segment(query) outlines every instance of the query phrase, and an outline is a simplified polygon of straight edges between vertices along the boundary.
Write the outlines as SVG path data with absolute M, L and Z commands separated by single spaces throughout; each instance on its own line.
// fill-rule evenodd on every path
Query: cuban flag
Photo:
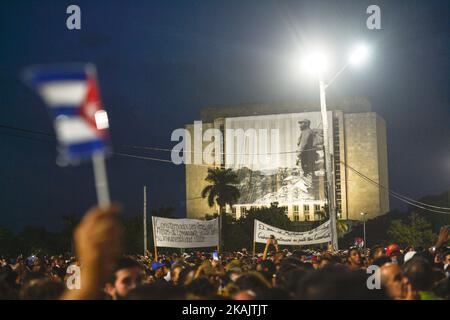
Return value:
M 60 163 L 65 164 L 69 163 L 74 164 L 91 157 L 94 153 L 99 152 L 103 153 L 107 150 L 108 132 L 109 125 L 107 112 L 102 108 L 95 67 L 89 64 L 76 67 L 44 67 L 29 69 L 26 75 L 26 79 L 40 95 L 48 107 L 54 120 L 54 125 L 60 148 Z

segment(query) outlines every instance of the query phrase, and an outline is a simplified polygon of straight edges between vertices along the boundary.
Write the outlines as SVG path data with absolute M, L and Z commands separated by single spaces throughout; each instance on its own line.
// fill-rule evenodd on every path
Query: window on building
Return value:
M 305 210 L 303 210 L 305 214 L 309 214 L 309 205 L 304 205 L 303 208 Z
M 310 221 L 310 217 L 309 214 L 305 214 L 305 221 Z
M 294 205 L 293 207 L 293 211 L 295 215 L 297 213 L 298 215 L 299 211 L 299 206 L 298 205 Z

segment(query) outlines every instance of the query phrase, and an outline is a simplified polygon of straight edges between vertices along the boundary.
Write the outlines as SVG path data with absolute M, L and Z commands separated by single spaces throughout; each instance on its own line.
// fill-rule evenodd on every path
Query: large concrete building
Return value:
M 334 186 L 338 217 L 347 220 L 361 220 L 361 212 L 366 213 L 369 219 L 383 214 L 389 211 L 387 146 L 385 121 L 378 115 L 371 111 L 370 103 L 364 99 L 355 99 L 351 101 L 345 101 L 329 107 L 330 131 L 332 135 L 334 168 Z M 281 154 L 287 153 L 293 148 L 297 148 L 297 141 L 300 131 L 293 124 L 306 117 L 311 120 L 317 130 L 321 128 L 321 119 L 317 107 L 302 106 L 291 104 L 279 105 L 250 105 L 221 108 L 206 108 L 201 111 L 202 128 L 200 134 L 209 129 L 216 129 L 223 133 L 223 137 L 216 145 L 220 151 L 213 165 L 208 165 L 204 163 L 186 164 L 186 205 L 188 218 L 200 218 L 218 212 L 216 207 L 209 207 L 206 200 L 200 197 L 203 188 L 208 185 L 205 179 L 209 167 L 230 167 L 227 163 L 227 153 L 232 153 L 234 149 L 228 148 L 229 138 L 224 132 L 229 128 L 269 127 L 284 126 L 280 136 Z M 282 162 L 281 169 L 276 172 L 265 173 L 259 168 L 248 169 L 246 164 L 236 169 L 242 181 L 240 188 L 243 200 L 226 211 L 238 218 L 252 207 L 267 206 L 271 202 L 276 202 L 283 207 L 289 218 L 295 221 L 312 221 L 319 218 L 318 213 L 326 202 L 324 178 L 324 170 L 318 169 L 308 177 L 293 164 L 296 155 L 289 156 L 290 165 Z M 212 142 L 202 142 L 202 147 L 192 154 L 202 153 Z M 193 137 L 200 132 L 194 132 L 194 124 L 187 124 L 186 128 Z M 324 153 L 318 150 L 316 162 L 320 165 Z

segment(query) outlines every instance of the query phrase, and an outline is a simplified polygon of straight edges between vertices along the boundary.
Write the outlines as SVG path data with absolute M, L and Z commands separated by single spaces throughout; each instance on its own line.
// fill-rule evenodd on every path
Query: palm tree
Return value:
M 217 168 L 209 168 L 207 176 L 205 180 L 211 184 L 207 186 L 203 189 L 201 194 L 202 198 L 207 198 L 208 204 L 212 208 L 216 203 L 219 207 L 219 251 L 221 251 L 222 245 L 222 216 L 225 211 L 225 208 L 227 204 L 231 206 L 236 203 L 240 196 L 239 189 L 235 185 L 239 182 L 236 174 L 231 169 Z
M 347 232 L 349 227 L 345 221 L 338 219 L 336 219 L 336 227 L 339 237 Z M 329 218 L 329 214 L 328 207 L 326 204 L 323 209 L 319 212 L 318 213 L 320 220 L 319 220 L 321 223 L 327 221 Z
M 239 182 L 237 176 L 231 169 L 215 168 L 209 168 L 207 176 L 205 180 L 211 183 L 203 189 L 201 194 L 202 198 L 207 198 L 208 204 L 212 208 L 216 203 L 219 207 L 219 213 L 223 213 L 226 205 L 231 205 L 235 204 L 240 196 L 240 193 L 238 189 L 235 185 Z

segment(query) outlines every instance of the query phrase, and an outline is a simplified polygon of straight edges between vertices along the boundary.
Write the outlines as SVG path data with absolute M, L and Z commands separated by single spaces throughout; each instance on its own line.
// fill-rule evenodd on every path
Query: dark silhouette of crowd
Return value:
M 61 255 L 49 257 L 42 253 L 26 257 L 20 256 L 16 258 L 2 257 L 0 261 L 0 299 L 36 299 L 41 300 L 64 299 L 99 299 L 204 300 L 218 299 L 251 300 L 303 299 L 307 300 L 336 299 L 385 299 L 410 300 L 450 299 L 450 250 L 447 246 L 450 239 L 448 226 L 441 228 L 436 244 L 430 248 L 402 248 L 394 243 L 386 247 L 376 246 L 366 250 L 355 247 L 340 251 L 294 250 L 280 249 L 275 239 L 268 239 L 264 252 L 255 254 L 244 249 L 238 252 L 224 252 L 217 258 L 207 251 L 162 252 L 156 257 L 149 252 L 145 255 L 124 255 L 121 251 L 122 232 L 116 216 L 119 210 L 116 205 L 106 209 L 94 208 L 86 215 L 75 231 L 74 237 L 76 256 Z

